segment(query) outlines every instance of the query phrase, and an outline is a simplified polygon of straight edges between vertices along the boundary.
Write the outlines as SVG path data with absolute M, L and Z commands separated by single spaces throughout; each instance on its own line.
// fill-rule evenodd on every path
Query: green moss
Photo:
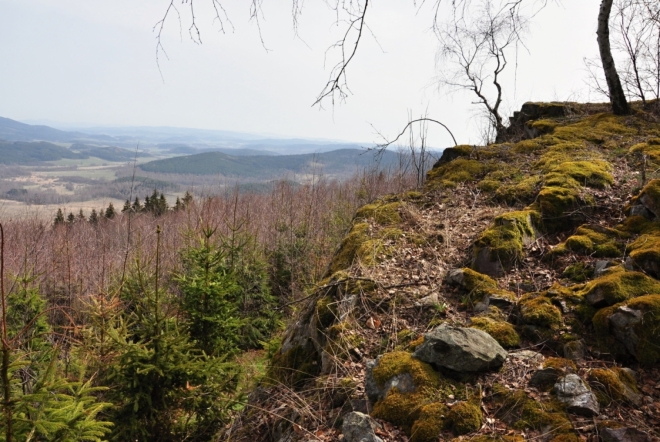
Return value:
M 331 326 L 334 322 L 337 317 L 336 304 L 335 300 L 329 296 L 318 299 L 316 303 L 315 315 L 317 327 L 319 330 L 323 330 Z
M 495 199 L 511 205 L 518 203 L 531 203 L 535 198 L 538 192 L 541 176 L 533 175 L 522 179 L 519 183 L 501 185 L 495 192 Z
M 571 236 L 563 243 L 563 247 L 558 247 L 552 251 L 555 255 L 569 251 L 586 255 L 592 255 L 596 257 L 620 257 L 623 253 L 624 245 L 621 239 L 629 237 L 628 233 L 612 229 L 606 228 L 599 226 L 593 226 L 585 225 L 578 228 L 576 234 Z
M 528 140 L 523 140 L 515 144 L 512 150 L 516 153 L 525 154 L 530 154 L 535 153 L 543 149 L 545 146 L 536 139 L 526 139 Z
M 630 252 L 629 255 L 635 265 L 647 272 L 657 277 L 660 277 L 660 234 L 648 235 L 650 234 L 645 234 L 636 239 L 629 247 Z
M 569 434 L 573 432 L 572 425 L 565 412 L 562 405 L 557 401 L 540 402 L 530 398 L 523 390 L 511 390 L 499 384 L 493 385 L 493 399 L 499 407 L 497 414 L 498 417 L 517 429 L 523 430 L 529 428 L 551 434 Z
M 598 144 L 602 144 L 609 139 L 618 135 L 633 135 L 637 132 L 636 129 L 627 124 L 625 117 L 618 117 L 608 113 L 596 114 L 569 125 L 558 127 L 554 130 L 553 135 L 557 138 L 565 140 L 583 140 Z
M 432 442 L 438 440 L 441 432 L 445 426 L 446 417 L 448 410 L 447 406 L 441 403 L 433 403 L 421 407 L 418 418 L 412 426 L 410 442 Z
M 390 379 L 399 374 L 408 373 L 412 376 L 414 384 L 417 386 L 427 388 L 439 388 L 442 384 L 441 379 L 438 374 L 430 365 L 413 358 L 411 354 L 407 352 L 399 351 L 384 354 L 380 359 L 378 364 L 373 370 L 373 376 L 375 381 L 381 386 Z
M 481 428 L 483 421 L 483 416 L 479 406 L 468 402 L 459 402 L 452 407 L 447 414 L 447 425 L 452 431 L 458 435 L 466 434 L 477 431 Z
M 342 241 L 338 251 L 333 258 L 329 267 L 328 275 L 332 275 L 341 270 L 345 270 L 351 266 L 356 258 L 360 247 L 363 243 L 369 239 L 369 225 L 366 223 L 358 223 L 353 225 L 353 226 L 347 235 Z
M 518 347 L 520 344 L 520 337 L 513 326 L 509 322 L 495 320 L 487 317 L 472 317 L 471 327 L 479 329 L 491 335 L 502 347 L 509 348 Z
M 541 189 L 537 197 L 537 201 L 545 222 L 552 221 L 558 218 L 564 217 L 566 212 L 573 211 L 581 201 L 579 190 L 569 188 L 549 186 Z
M 613 401 L 623 401 L 627 399 L 626 392 L 630 391 L 634 393 L 638 393 L 636 381 L 624 371 L 618 368 L 612 369 L 594 369 L 589 374 L 588 380 L 590 385 L 594 391 L 600 403 L 604 405 L 608 405 Z
M 489 168 L 482 162 L 475 160 L 463 158 L 458 158 L 439 167 L 434 167 L 427 175 L 427 181 L 440 181 L 442 180 L 455 183 L 471 181 L 475 180 L 486 173 Z
M 538 161 L 534 164 L 534 168 L 540 170 L 546 174 L 565 162 L 572 161 L 578 158 L 583 161 L 597 158 L 597 154 L 588 150 L 584 142 L 556 142 L 549 146 Z
M 388 393 L 386 398 L 377 402 L 374 406 L 372 413 L 373 417 L 387 421 L 399 426 L 405 431 L 410 433 L 413 425 L 420 415 L 422 408 L 430 403 L 429 399 L 424 395 L 419 393 L 408 393 L 404 394 L 400 392 L 394 387 Z
M 501 186 L 501 182 L 490 179 L 484 179 L 477 184 L 477 188 L 481 191 L 486 193 L 490 193 L 496 191 Z
M 554 329 L 559 328 L 562 324 L 562 315 L 560 310 L 554 305 L 548 297 L 531 294 L 523 296 L 519 302 L 521 317 L 526 324 Z
M 569 177 L 579 185 L 587 187 L 604 188 L 609 186 L 615 181 L 609 171 L 611 167 L 607 162 L 600 160 L 593 160 L 589 161 L 567 161 L 560 164 L 551 170 L 545 177 L 546 186 L 563 186 L 564 177 Z M 574 187 L 569 184 L 568 187 Z
M 507 268 L 524 257 L 524 247 L 534 241 L 536 234 L 536 226 L 540 225 L 540 217 L 537 211 L 530 210 L 512 212 L 496 217 L 494 221 L 494 225 L 482 233 L 475 243 L 473 250 L 475 260 L 484 248 L 489 249 L 491 261 L 498 261 L 502 263 L 503 267 Z
M 356 221 L 373 219 L 377 224 L 384 225 L 389 225 L 401 223 L 401 218 L 398 211 L 402 203 L 396 202 L 385 204 L 381 202 L 374 202 L 376 203 L 369 204 L 362 207 L 356 212 L 355 219 Z
M 543 368 L 553 368 L 561 371 L 567 373 L 573 373 L 577 372 L 577 367 L 574 361 L 563 358 L 555 357 L 550 357 L 545 360 L 543 364 Z
M 654 294 L 634 298 L 607 308 L 602 309 L 597 312 L 593 319 L 593 323 L 597 332 L 606 336 L 610 334 L 608 317 L 620 307 L 624 306 L 630 309 L 641 311 L 643 316 L 643 320 L 631 326 L 631 330 L 637 338 L 637 344 L 634 350 L 633 356 L 643 365 L 651 366 L 660 361 L 660 348 L 657 343 L 660 342 L 660 294 Z
M 544 134 L 551 133 L 559 126 L 559 123 L 553 120 L 545 119 L 540 119 L 542 120 L 537 120 L 531 123 L 531 125 L 534 129 L 538 130 L 540 134 Z
M 587 280 L 593 276 L 593 268 L 581 262 L 579 262 L 569 266 L 563 271 L 562 276 L 571 280 L 578 283 L 583 282 Z
M 660 282 L 640 272 L 626 271 L 615 269 L 602 276 L 586 284 L 582 290 L 576 292 L 578 295 L 586 297 L 590 295 L 594 296 L 603 297 L 606 304 L 611 305 L 633 298 L 644 295 L 651 294 L 660 293 Z
M 308 342 L 304 345 L 297 345 L 282 354 L 281 350 L 273 356 L 266 378 L 271 381 L 277 384 L 282 384 L 297 388 L 303 385 L 306 381 L 315 376 L 320 372 L 319 356 L 312 342 Z
M 486 296 L 490 295 L 507 298 L 508 299 L 515 300 L 515 295 L 511 292 L 499 288 L 497 282 L 488 276 L 468 268 L 462 268 L 464 279 L 462 283 L 462 286 L 467 293 L 465 298 L 467 304 L 471 304 L 480 301 Z

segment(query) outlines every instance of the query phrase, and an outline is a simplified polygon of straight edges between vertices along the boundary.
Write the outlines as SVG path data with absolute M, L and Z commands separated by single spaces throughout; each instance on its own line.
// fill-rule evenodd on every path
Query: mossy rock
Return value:
M 593 276 L 594 268 L 582 262 L 578 262 L 569 266 L 562 272 L 562 276 L 569 279 L 574 282 L 580 283 L 585 281 L 589 279 Z
M 462 435 L 477 431 L 481 428 L 483 421 L 483 415 L 479 406 L 469 402 L 459 402 L 452 407 L 447 414 L 447 425 L 456 435 Z
M 583 140 L 598 144 L 602 144 L 606 141 L 616 136 L 635 135 L 638 131 L 628 124 L 625 117 L 620 117 L 607 113 L 603 113 L 590 116 L 572 124 L 557 127 L 553 132 L 553 136 L 560 139 L 569 141 L 578 140 Z
M 504 348 L 512 348 L 520 346 L 520 337 L 513 326 L 509 323 L 505 321 L 497 320 L 486 317 L 472 317 L 470 327 L 479 329 L 489 334 Z
M 660 278 L 660 233 L 654 234 L 646 234 L 639 237 L 628 247 L 629 251 L 629 259 L 633 266 L 640 269 L 656 278 Z
M 489 166 L 480 161 L 466 158 L 457 158 L 450 162 L 434 168 L 429 171 L 427 175 L 427 183 L 436 183 L 444 181 L 452 183 L 458 183 L 470 181 L 474 181 L 486 174 L 492 166 Z
M 655 179 L 647 183 L 639 194 L 631 200 L 631 205 L 636 203 L 641 204 L 654 214 L 656 218 L 660 218 L 660 179 Z
M 546 173 L 550 172 L 564 162 L 575 160 L 577 158 L 584 160 L 596 159 L 599 156 L 594 152 L 589 150 L 584 142 L 566 142 L 555 140 L 548 147 L 538 161 L 534 164 L 534 168 Z
M 612 402 L 619 402 L 624 401 L 639 405 L 641 401 L 641 396 L 637 387 L 636 379 L 625 370 L 616 367 L 612 369 L 600 368 L 591 370 L 588 377 L 588 381 L 600 403 L 604 405 L 608 405 Z
M 573 213 L 578 206 L 585 203 L 581 196 L 580 192 L 576 189 L 553 186 L 548 186 L 541 189 L 537 197 L 537 202 L 545 224 L 552 227 L 565 229 L 571 226 L 575 221 L 569 220 L 576 217 Z M 579 215 L 578 219 L 583 218 Z
M 379 202 L 373 202 L 375 203 L 365 205 L 358 209 L 355 215 L 355 220 L 358 221 L 373 219 L 375 223 L 382 225 L 387 225 L 398 224 L 402 221 L 399 212 L 402 203 L 396 202 L 387 203 Z
M 540 176 L 533 175 L 525 178 L 516 183 L 500 185 L 495 191 L 494 199 L 498 200 L 510 205 L 519 204 L 527 204 L 533 202 L 537 195 L 540 187 L 540 184 L 542 180 Z
M 389 389 L 385 397 L 377 401 L 373 409 L 373 416 L 390 422 L 401 427 L 410 435 L 414 424 L 420 418 L 422 409 L 426 406 L 442 400 L 452 393 L 458 395 L 465 389 L 457 388 L 457 383 L 444 378 L 429 365 L 414 358 L 410 353 L 403 351 L 396 351 L 382 355 L 371 372 L 374 381 L 380 388 L 384 388 L 387 382 L 396 377 L 404 375 L 408 375 L 412 378 L 413 390 L 401 391 L 395 386 Z
M 370 226 L 366 223 L 357 223 L 352 226 L 350 231 L 342 241 L 337 252 L 334 256 L 329 266 L 328 275 L 336 274 L 339 271 L 347 269 L 352 265 L 354 260 L 357 258 L 360 247 L 363 243 L 369 240 L 369 232 Z
M 583 225 L 578 228 L 575 234 L 569 237 L 563 244 L 563 248 L 560 246 L 553 250 L 554 254 L 559 254 L 569 251 L 585 255 L 590 255 L 596 257 L 601 257 L 610 258 L 621 257 L 625 246 L 622 240 L 631 237 L 627 232 L 622 232 L 617 230 L 594 225 Z
M 539 294 L 527 294 L 522 297 L 519 302 L 520 316 L 525 324 L 552 329 L 558 329 L 562 324 L 562 314 L 559 308 L 554 305 L 550 297 Z
M 640 272 L 630 271 L 626 271 L 621 268 L 612 268 L 609 272 L 602 276 L 587 283 L 582 290 L 576 292 L 577 295 L 584 297 L 589 304 L 598 307 L 609 306 L 633 298 L 645 295 L 660 293 L 660 281 L 654 279 Z
M 537 401 L 531 398 L 523 390 L 510 390 L 506 387 L 495 383 L 492 388 L 492 399 L 499 406 L 497 416 L 512 427 L 519 430 L 532 429 L 548 434 L 573 434 L 574 430 L 562 404 L 558 401 Z
M 641 365 L 652 366 L 660 360 L 660 348 L 658 344 L 660 340 L 660 294 L 653 294 L 630 299 L 624 302 L 599 310 L 593 318 L 593 323 L 596 330 L 601 336 L 611 336 L 624 345 L 627 351 L 635 357 Z
M 336 302 L 331 296 L 326 296 L 321 298 L 316 301 L 315 316 L 317 327 L 319 330 L 323 330 L 329 327 L 333 324 L 337 317 L 337 311 Z
M 505 271 L 518 261 L 522 260 L 524 256 L 524 247 L 530 244 L 535 240 L 537 228 L 540 224 L 540 214 L 533 210 L 525 210 L 512 212 L 496 217 L 493 226 L 487 229 L 475 242 L 473 248 L 473 266 L 477 270 L 482 272 L 493 263 L 499 263 Z
M 411 428 L 411 433 L 410 442 L 430 442 L 437 441 L 441 432 L 446 426 L 446 418 L 448 411 L 448 407 L 442 403 L 432 403 L 422 407 L 417 418 Z
M 448 280 L 453 283 L 458 284 L 463 288 L 466 294 L 464 300 L 464 304 L 471 305 L 482 300 L 487 296 L 500 298 L 509 300 L 515 302 L 515 294 L 509 291 L 500 289 L 496 281 L 490 277 L 469 268 L 462 268 L 451 272 L 448 276 Z
M 551 170 L 545 177 L 545 185 L 550 186 L 573 187 L 577 186 L 601 188 L 609 187 L 614 181 L 613 176 L 608 172 L 612 169 L 610 164 L 601 160 L 592 160 L 590 161 L 567 161 L 560 164 Z

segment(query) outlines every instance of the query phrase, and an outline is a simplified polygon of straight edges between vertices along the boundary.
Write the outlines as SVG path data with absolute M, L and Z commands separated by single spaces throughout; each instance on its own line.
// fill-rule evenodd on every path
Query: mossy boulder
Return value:
M 520 300 L 518 304 L 520 312 L 520 317 L 525 324 L 544 328 L 557 329 L 562 325 L 562 312 L 553 302 L 552 298 L 546 295 L 535 293 L 531 293 L 523 296 Z
M 391 246 L 386 245 L 386 242 L 393 240 L 401 236 L 401 230 L 393 228 L 386 228 L 374 229 L 366 222 L 356 222 L 341 243 L 334 255 L 326 272 L 325 277 L 327 278 L 337 273 L 348 269 L 356 262 L 366 266 L 371 266 L 377 264 L 382 256 L 388 255 L 391 251 Z
M 540 214 L 533 210 L 523 210 L 509 213 L 496 217 L 493 226 L 484 231 L 473 245 L 473 268 L 478 271 L 493 276 L 500 276 L 513 265 L 524 257 L 524 248 L 532 243 L 537 235 L 537 228 L 540 224 Z
M 438 166 L 430 170 L 427 175 L 427 184 L 434 184 L 446 182 L 453 184 L 476 180 L 486 174 L 492 167 L 478 160 L 459 157 L 447 163 Z
M 575 253 L 597 257 L 613 258 L 622 256 L 624 248 L 623 240 L 631 237 L 628 233 L 596 225 L 582 225 L 577 230 L 575 234 L 571 236 L 563 243 L 557 246 L 552 252 L 553 255 L 561 255 L 570 251 Z
M 613 305 L 626 300 L 644 295 L 660 293 L 660 281 L 654 279 L 640 272 L 630 271 L 626 271 L 621 268 L 614 268 L 604 275 L 587 283 L 577 294 L 584 297 L 589 304 L 597 308 Z
M 604 405 L 608 405 L 612 402 L 619 402 L 624 401 L 638 406 L 641 402 L 642 397 L 639 393 L 636 380 L 629 371 L 618 367 L 611 368 L 613 369 L 601 368 L 594 369 L 589 373 L 588 380 L 589 384 L 595 392 L 600 403 Z
M 660 218 L 660 179 L 654 179 L 649 182 L 635 198 L 631 201 L 631 205 L 638 204 L 642 205 L 657 218 Z
M 628 352 L 638 360 L 642 365 L 651 366 L 660 360 L 660 348 L 658 344 L 660 340 L 660 294 L 652 294 L 631 299 L 600 310 L 595 314 L 593 321 L 596 331 L 605 337 L 612 337 L 622 344 Z
M 418 423 L 418 427 L 424 427 L 424 434 L 432 434 L 444 418 L 435 411 L 443 413 L 442 407 L 436 406 L 425 408 L 434 404 L 441 405 L 442 401 L 451 394 L 459 393 L 463 390 L 456 387 L 456 383 L 444 378 L 428 364 L 414 358 L 407 352 L 391 352 L 383 355 L 376 360 L 368 363 L 365 385 L 367 395 L 371 401 L 375 401 L 372 415 L 377 418 L 385 420 L 399 426 L 410 435 L 414 426 Z M 417 440 L 425 441 L 420 433 Z
M 492 388 L 492 399 L 498 407 L 496 415 L 513 428 L 521 430 L 530 429 L 540 431 L 545 434 L 574 434 L 573 426 L 567 416 L 563 405 L 558 401 L 538 401 L 529 397 L 523 390 L 511 390 L 500 384 L 494 384 Z
M 464 303 L 468 305 L 472 305 L 478 302 L 484 302 L 498 306 L 506 307 L 515 302 L 515 294 L 506 290 L 500 289 L 496 281 L 490 277 L 469 268 L 452 269 L 447 275 L 447 281 L 453 284 L 461 286 L 464 290 L 465 294 Z
M 629 257 L 627 262 L 627 266 L 640 269 L 656 278 L 660 278 L 660 233 L 654 234 L 646 234 L 642 235 L 629 245 Z
M 472 318 L 470 326 L 486 332 L 490 335 L 505 349 L 517 347 L 520 345 L 520 337 L 513 326 L 513 325 L 505 321 L 482 316 Z
M 441 403 L 432 403 L 421 407 L 418 419 L 414 423 L 411 429 L 411 433 L 410 442 L 430 442 L 437 441 L 442 431 L 447 425 L 447 414 L 449 410 L 445 404 Z
M 381 201 L 379 201 L 363 206 L 357 210 L 354 220 L 359 221 L 363 221 L 372 219 L 375 223 L 382 225 L 389 225 L 401 223 L 401 218 L 399 211 L 402 203 L 396 202 L 385 203 Z
M 552 169 L 544 176 L 546 186 L 575 187 L 581 186 L 585 187 L 605 188 L 613 184 L 614 180 L 610 173 L 611 165 L 603 160 L 593 160 L 589 161 L 569 161 L 563 162 Z
M 456 435 L 462 435 L 477 431 L 481 428 L 483 421 L 483 415 L 479 406 L 470 402 L 465 401 L 453 405 L 447 414 L 447 425 Z

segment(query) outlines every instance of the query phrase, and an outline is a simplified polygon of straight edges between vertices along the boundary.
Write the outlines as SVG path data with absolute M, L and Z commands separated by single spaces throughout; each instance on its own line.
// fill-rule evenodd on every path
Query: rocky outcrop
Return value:
M 424 335 L 424 342 L 415 350 L 413 357 L 437 367 L 451 370 L 460 373 L 485 371 L 499 368 L 505 361 L 507 353 L 493 337 L 479 329 L 455 327 L 444 324 Z

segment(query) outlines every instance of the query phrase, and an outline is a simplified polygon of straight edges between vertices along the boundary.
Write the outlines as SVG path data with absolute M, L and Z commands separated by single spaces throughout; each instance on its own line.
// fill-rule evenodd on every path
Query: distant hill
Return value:
M 136 153 L 127 149 L 109 146 L 105 147 L 94 146 L 78 143 L 76 143 L 71 146 L 71 150 L 90 156 L 96 157 L 107 161 L 120 162 L 127 161 L 131 161 L 135 159 Z M 151 155 L 147 153 L 138 151 L 137 156 L 140 157 L 150 157 Z
M 84 159 L 90 156 L 86 154 L 73 152 L 67 148 L 46 142 L 42 142 L 0 141 L 0 164 L 28 164 L 49 161 L 55 161 L 63 159 Z
M 63 131 L 46 126 L 25 124 L 8 118 L 0 117 L 0 139 L 10 141 L 29 141 L 40 140 L 54 142 L 67 142 L 85 135 L 83 134 Z
M 238 177 L 268 179 L 290 173 L 309 173 L 316 169 L 325 173 L 352 173 L 357 168 L 368 167 L 374 165 L 374 154 L 363 150 L 353 149 L 341 149 L 335 151 L 316 154 L 284 155 L 274 156 L 234 156 L 219 152 L 209 152 L 154 161 L 139 166 L 142 170 L 150 172 L 165 173 L 208 175 L 220 175 Z M 395 164 L 398 158 L 397 154 L 390 152 L 384 152 L 380 162 L 381 167 L 387 167 Z

